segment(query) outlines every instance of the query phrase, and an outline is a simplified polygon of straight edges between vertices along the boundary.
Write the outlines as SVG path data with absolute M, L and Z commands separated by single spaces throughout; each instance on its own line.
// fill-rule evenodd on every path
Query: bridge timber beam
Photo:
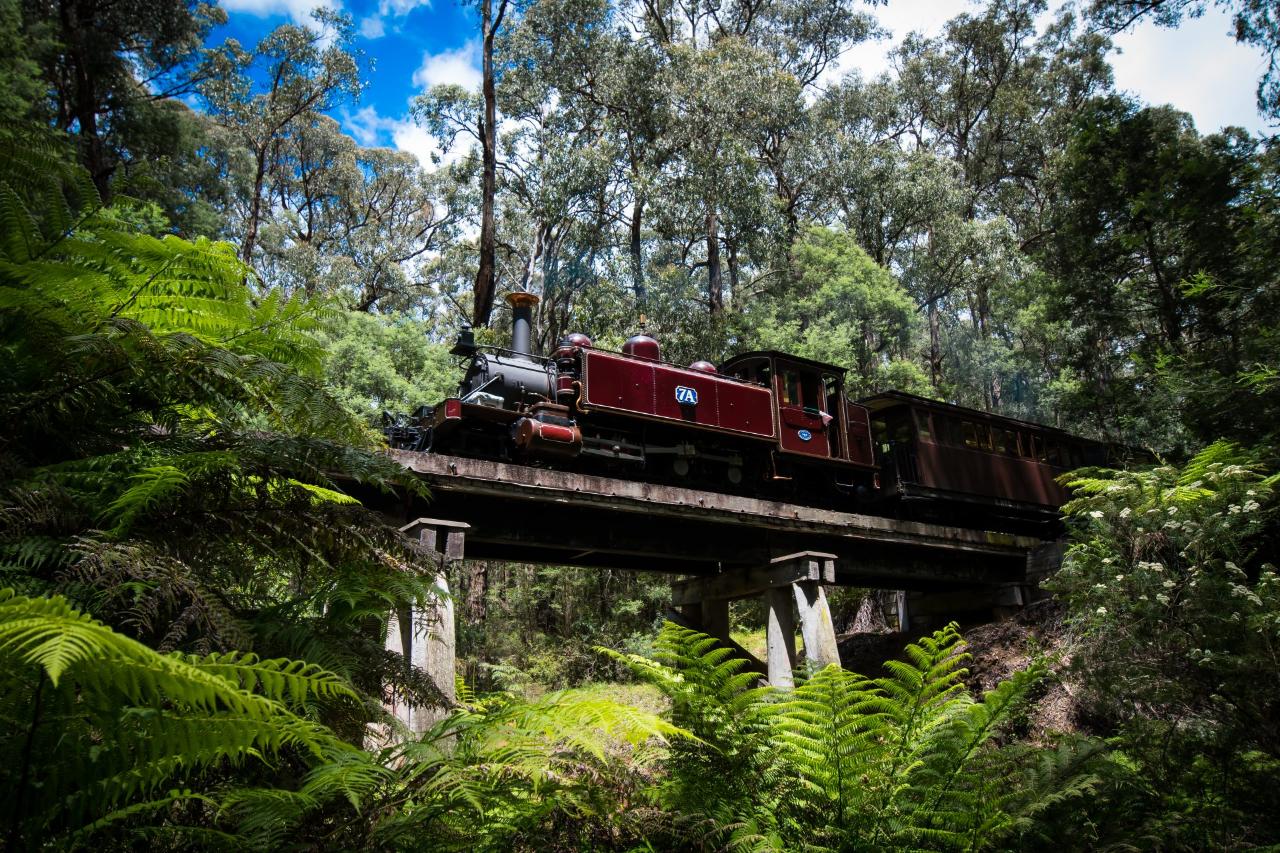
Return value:
M 925 589 L 983 587 L 1024 581 L 1028 553 L 1042 544 L 1034 538 L 889 518 L 679 487 L 485 460 L 396 450 L 391 457 L 421 477 L 433 494 L 430 503 L 403 508 L 410 515 L 428 515 L 468 522 L 467 557 L 607 568 L 632 568 L 703 576 L 768 564 L 775 556 L 803 551 L 830 552 L 836 560 L 835 584 L 897 589 Z

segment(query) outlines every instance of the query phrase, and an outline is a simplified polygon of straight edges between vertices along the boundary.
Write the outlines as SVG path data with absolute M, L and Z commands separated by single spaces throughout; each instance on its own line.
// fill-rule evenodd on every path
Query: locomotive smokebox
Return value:
M 473 345 L 470 365 L 457 393 L 463 401 L 512 410 L 532 403 L 554 399 L 553 374 L 545 360 L 531 355 L 531 334 L 532 308 L 541 300 L 535 294 L 524 292 L 513 292 L 504 297 L 512 309 L 513 317 L 512 345 L 510 351 L 482 352 Z
M 526 292 L 511 292 L 504 298 L 512 309 L 513 319 L 512 344 L 511 348 L 514 352 L 525 355 L 531 354 L 531 341 L 532 309 L 541 301 L 537 295 Z

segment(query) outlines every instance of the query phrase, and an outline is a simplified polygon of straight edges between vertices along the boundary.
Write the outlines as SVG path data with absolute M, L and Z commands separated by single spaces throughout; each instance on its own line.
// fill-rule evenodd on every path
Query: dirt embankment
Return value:
M 1009 619 L 982 624 L 961 626 L 968 653 L 966 684 L 975 695 L 979 695 L 1028 665 L 1036 654 L 1049 656 L 1052 673 L 1033 692 L 1027 722 L 1028 735 L 1033 739 L 1056 732 L 1072 732 L 1080 728 L 1075 688 L 1064 674 L 1068 662 L 1069 637 L 1064 624 L 1062 606 L 1052 599 L 1031 604 Z M 919 636 L 899 632 L 848 633 L 839 638 L 841 660 L 845 668 L 867 675 L 879 676 L 884 660 L 904 659 L 903 648 Z

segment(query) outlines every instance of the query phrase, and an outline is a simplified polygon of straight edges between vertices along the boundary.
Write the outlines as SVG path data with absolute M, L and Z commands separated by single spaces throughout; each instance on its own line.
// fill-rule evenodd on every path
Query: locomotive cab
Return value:
M 870 469 L 876 465 L 871 451 L 867 412 L 864 408 L 848 400 L 844 390 L 845 369 L 835 366 L 774 351 L 747 353 L 730 360 L 721 367 L 721 372 L 768 387 L 773 391 L 776 402 L 778 457 L 784 464 L 819 459 Z

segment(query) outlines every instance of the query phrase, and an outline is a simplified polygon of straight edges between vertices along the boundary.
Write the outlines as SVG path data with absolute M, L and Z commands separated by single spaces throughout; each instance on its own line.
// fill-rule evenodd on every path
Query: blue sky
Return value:
M 432 84 L 455 83 L 470 87 L 479 86 L 478 19 L 472 10 L 453 0 L 221 0 L 230 22 L 215 34 L 215 40 L 231 36 L 250 46 L 279 22 L 308 22 L 311 9 L 323 5 L 351 13 L 359 33 L 356 43 L 372 63 L 368 89 L 359 103 L 345 108 L 336 116 L 361 144 L 390 146 L 410 151 L 426 163 L 437 146 L 408 116 L 409 100 Z M 1115 38 L 1119 52 L 1113 56 L 1117 86 L 1155 104 L 1170 103 L 1192 114 L 1201 132 L 1212 132 L 1227 124 L 1241 125 L 1256 133 L 1268 130 L 1254 108 L 1254 86 L 1265 63 L 1260 53 L 1238 45 L 1228 35 L 1231 23 L 1222 12 L 1214 9 L 1173 31 L 1146 24 Z M 950 16 L 982 7 L 971 0 L 894 0 L 875 10 L 883 26 L 893 32 L 893 39 L 859 46 L 843 56 L 831 76 L 855 69 L 871 77 L 887 67 L 886 55 L 896 41 L 913 29 L 935 34 Z

